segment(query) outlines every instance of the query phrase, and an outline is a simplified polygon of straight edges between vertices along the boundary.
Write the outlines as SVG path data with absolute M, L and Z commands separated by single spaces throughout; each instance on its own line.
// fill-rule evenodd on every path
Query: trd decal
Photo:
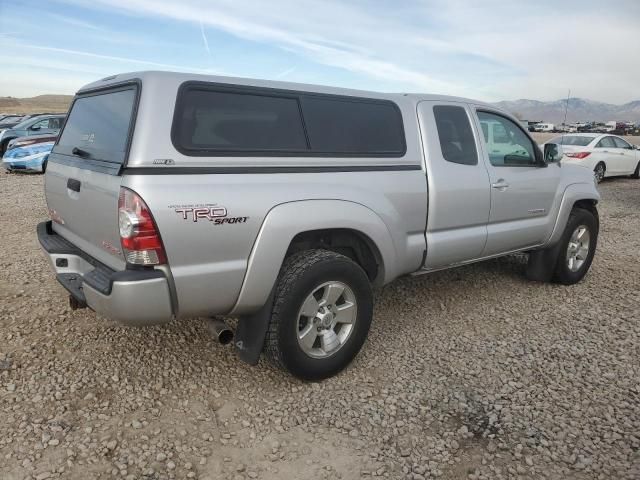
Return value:
M 179 206 L 173 205 L 169 207 L 174 209 L 182 218 L 184 220 L 190 220 L 193 222 L 204 221 L 208 221 L 215 225 L 236 224 L 245 223 L 249 217 L 229 217 L 226 208 L 218 205 L 206 204 L 204 205 L 181 205 Z
M 122 254 L 121 253 L 120 249 L 119 249 L 111 244 L 110 242 L 106 241 L 102 241 L 102 247 L 106 250 L 113 254 L 118 255 Z

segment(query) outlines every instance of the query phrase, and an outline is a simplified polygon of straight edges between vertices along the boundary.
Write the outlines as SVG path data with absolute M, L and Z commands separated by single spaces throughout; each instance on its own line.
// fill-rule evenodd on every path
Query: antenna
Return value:
M 566 122 L 569 102 L 571 90 L 569 88 L 566 102 L 565 107 L 565 111 L 563 123 L 563 127 L 567 128 L 566 127 Z M 563 149 L 565 132 L 563 131 L 560 144 L 561 145 L 561 149 Z
M 570 97 L 570 89 L 568 89 L 568 93 L 565 108 L 565 112 L 564 116 L 563 125 L 566 125 L 567 114 L 569 101 Z

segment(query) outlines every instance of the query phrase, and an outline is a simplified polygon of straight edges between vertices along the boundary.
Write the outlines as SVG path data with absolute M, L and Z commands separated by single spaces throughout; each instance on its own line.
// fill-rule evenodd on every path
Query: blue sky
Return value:
M 0 0 L 0 96 L 28 96 L 46 93 L 73 93 L 82 85 L 113 73 L 142 70 L 174 70 L 332 85 L 386 91 L 407 91 L 459 95 L 491 101 L 521 98 L 548 100 L 563 98 L 570 87 L 573 95 L 617 104 L 640 99 L 640 70 L 639 53 L 640 1 L 618 0 L 613 9 L 596 0 L 483 1 L 427 0 L 384 1 L 347 0 L 177 0 Z

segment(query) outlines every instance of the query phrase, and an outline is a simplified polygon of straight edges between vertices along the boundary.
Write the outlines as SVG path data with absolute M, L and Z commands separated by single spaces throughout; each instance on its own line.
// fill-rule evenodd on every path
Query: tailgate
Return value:
M 79 94 L 75 98 L 63 130 L 57 143 L 49 157 L 45 178 L 45 193 L 54 231 L 91 256 L 113 269 L 121 270 L 126 267 L 120 243 L 118 220 L 118 199 L 121 180 L 120 172 L 128 153 L 136 111 L 139 86 L 134 83 L 103 90 Z

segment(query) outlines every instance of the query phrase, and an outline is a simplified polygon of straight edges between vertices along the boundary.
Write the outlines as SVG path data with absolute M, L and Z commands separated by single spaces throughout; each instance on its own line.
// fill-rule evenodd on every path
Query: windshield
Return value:
M 15 123 L 19 121 L 23 117 L 17 116 L 9 116 L 0 120 L 0 125 L 3 125 Z
M 19 122 L 22 117 L 10 117 L 8 118 L 3 119 L 5 120 L 0 120 L 0 125 L 9 125 L 14 123 Z
M 56 152 L 69 155 L 74 154 L 74 148 L 82 151 L 84 156 L 89 159 L 118 163 L 123 163 L 128 143 L 130 126 L 136 95 L 136 87 L 132 86 L 120 90 L 86 96 L 77 98 L 74 102 L 67 121 L 56 148 Z
M 560 136 L 553 139 L 548 142 L 549 143 L 559 144 L 571 146 L 587 146 L 596 138 L 591 136 L 584 136 L 568 135 L 566 136 Z

